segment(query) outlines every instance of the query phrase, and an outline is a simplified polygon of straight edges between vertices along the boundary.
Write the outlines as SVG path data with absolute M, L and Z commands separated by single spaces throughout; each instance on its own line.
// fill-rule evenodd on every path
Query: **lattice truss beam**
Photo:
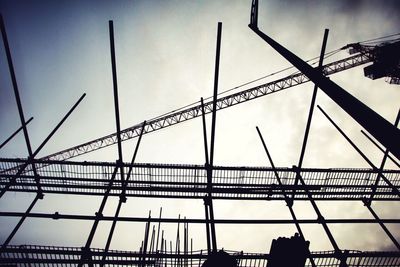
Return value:
M 309 190 L 314 198 L 320 200 L 362 200 L 374 194 L 374 200 L 399 200 L 399 196 L 381 179 L 375 191 L 374 187 L 379 171 L 372 169 L 353 169 L 303 168 L 300 172 L 306 183 L 306 187 L 299 185 L 294 186 L 297 169 L 289 168 L 277 168 L 278 173 L 284 185 L 278 186 L 273 168 L 261 167 L 234 167 L 214 166 L 213 171 L 213 197 L 217 199 L 261 199 L 280 200 L 285 199 L 282 190 L 289 192 L 296 189 L 294 197 L 299 200 L 307 200 L 305 189 Z M 126 196 L 147 197 L 196 198 L 203 198 L 207 190 L 207 174 L 204 165 L 143 164 L 133 164 L 131 176 L 126 185 Z M 116 163 L 106 162 L 74 162 L 34 160 L 43 192 L 48 193 L 78 194 L 87 195 L 103 195 L 110 183 L 111 177 L 116 167 Z M 18 167 L 27 160 L 21 159 L 8 159 L 2 158 L 0 162 L 0 188 L 4 189 L 7 184 L 13 183 L 9 191 L 30 192 L 36 192 L 37 188 L 33 171 L 28 169 L 17 177 Z M 396 188 L 400 190 L 400 170 L 383 170 L 383 174 Z M 115 180 L 111 186 L 110 195 L 117 196 L 121 193 L 122 187 L 120 180 Z M 130 164 L 124 164 L 126 174 L 129 170 Z
M 216 109 L 220 110 L 242 103 L 276 92 L 296 86 L 310 81 L 311 80 L 302 73 L 298 73 L 242 91 L 222 97 L 217 100 Z M 147 121 L 143 134 L 150 133 L 179 123 L 199 117 L 202 113 L 200 104 Z M 65 160 L 97 150 L 117 143 L 117 135 L 115 133 L 97 139 L 47 156 L 41 159 L 56 160 Z M 362 65 L 372 61 L 370 54 L 366 53 L 362 53 L 324 65 L 322 69 L 324 75 L 329 75 Z M 121 131 L 121 140 L 125 141 L 139 136 L 143 125 L 138 124 Z M 213 102 L 209 101 L 204 103 L 205 114 L 212 113 Z

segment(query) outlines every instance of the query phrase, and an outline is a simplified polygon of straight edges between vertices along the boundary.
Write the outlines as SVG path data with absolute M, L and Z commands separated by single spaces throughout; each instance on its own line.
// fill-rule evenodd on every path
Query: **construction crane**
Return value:
M 373 59 L 373 64 L 369 65 L 364 68 L 364 75 L 369 78 L 374 80 L 376 79 L 385 77 L 385 81 L 391 84 L 400 84 L 400 42 L 397 38 L 397 40 L 389 42 L 385 42 L 374 45 L 372 44 L 364 44 L 356 43 L 350 44 L 344 47 L 344 49 L 348 48 L 350 54 L 355 54 L 357 53 L 366 54 Z
M 266 83 L 238 92 L 218 98 L 216 107 L 217 111 L 223 109 L 242 103 L 267 95 L 311 81 L 303 73 L 296 73 L 280 79 Z M 152 132 L 201 116 L 201 105 L 197 104 L 177 111 L 168 113 L 165 115 L 147 121 L 144 130 L 143 134 Z M 60 151 L 42 158 L 45 160 L 66 160 L 72 158 L 103 148 L 117 143 L 117 134 L 113 133 L 85 143 Z M 343 59 L 324 65 L 322 69 L 323 73 L 327 76 L 353 68 L 367 63 L 374 62 L 374 49 L 370 49 Z M 139 136 L 143 125 L 143 123 L 121 130 L 121 140 L 125 141 Z M 206 114 L 212 113 L 212 101 L 204 102 L 204 109 Z

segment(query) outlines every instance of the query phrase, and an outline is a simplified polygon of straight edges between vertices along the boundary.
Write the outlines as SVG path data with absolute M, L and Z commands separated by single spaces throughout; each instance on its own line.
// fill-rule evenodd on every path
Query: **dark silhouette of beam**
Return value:
M 23 129 L 23 126 L 21 126 L 21 127 L 17 129 L 14 133 L 9 136 L 11 137 L 9 137 L 1 144 L 0 145 L 0 150 L 3 147 Z M 30 122 L 34 119 L 33 118 L 32 116 L 25 124 L 26 125 L 30 124 L 28 123 Z
M 257 21 L 251 21 L 249 27 L 259 36 L 292 64 L 312 81 L 346 112 L 372 135 L 392 153 L 396 158 L 400 159 L 400 130 L 395 127 L 369 107 L 360 101 L 341 87 L 326 77 L 293 53 L 284 47 L 267 35 L 258 29 Z

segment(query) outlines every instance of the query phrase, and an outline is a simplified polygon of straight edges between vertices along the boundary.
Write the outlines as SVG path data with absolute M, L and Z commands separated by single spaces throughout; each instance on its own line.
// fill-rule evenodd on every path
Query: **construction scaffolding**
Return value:
M 19 218 L 18 222 L 1 247 L 0 266 L 126 266 L 216 266 L 205 264 L 222 249 L 217 242 L 215 224 L 248 224 L 252 225 L 285 224 L 296 225 L 299 240 L 307 241 L 301 226 L 308 224 L 321 225 L 333 249 L 329 251 L 309 251 L 307 246 L 304 255 L 305 263 L 300 266 L 400 266 L 400 245 L 394 234 L 387 228 L 386 224 L 400 224 L 400 218 L 380 218 L 372 207 L 372 201 L 398 202 L 400 198 L 400 169 L 386 169 L 385 164 L 389 159 L 399 168 L 399 128 L 400 111 L 394 125 L 388 122 L 336 84 L 325 77 L 332 74 L 375 61 L 378 53 L 374 48 L 358 49 L 356 55 L 323 65 L 328 32 L 325 32 L 318 68 L 312 67 L 258 29 L 258 0 L 253 0 L 250 27 L 258 35 L 297 67 L 300 72 L 265 84 L 226 96 L 218 98 L 219 59 L 222 30 L 222 23 L 218 23 L 213 99 L 207 102 L 203 100 L 188 107 L 121 130 L 120 122 L 113 22 L 109 21 L 109 27 L 116 125 L 116 133 L 37 159 L 38 153 L 83 99 L 83 95 L 36 150 L 32 149 L 26 125 L 33 119 L 25 120 L 4 23 L 0 17 L 2 36 L 22 126 L 2 144 L 0 149 L 22 129 L 29 154 L 27 158 L 0 158 L 0 180 L 1 198 L 7 192 L 16 192 L 37 195 L 25 212 L 0 211 L 0 217 Z M 271 167 L 221 166 L 214 165 L 215 129 L 217 111 L 304 83 L 311 81 L 315 84 L 299 162 L 296 166 L 284 168 L 275 166 L 260 129 L 256 128 Z M 302 167 L 318 88 L 322 89 L 333 100 L 366 129 L 373 138 L 363 132 L 372 141 L 377 140 L 384 148 L 375 143 L 384 153 L 381 165 L 376 167 L 322 108 L 318 108 L 351 145 L 364 159 L 371 168 L 306 168 Z M 202 116 L 205 156 L 205 165 L 135 163 L 142 135 Z M 86 243 L 81 247 L 25 245 L 10 245 L 12 239 L 27 218 L 39 218 L 51 220 L 85 220 L 93 223 Z M 169 218 L 161 216 L 157 217 L 139 215 L 135 217 L 120 216 L 120 208 L 131 197 L 153 198 L 196 199 L 204 200 L 205 218 Z M 340 248 L 329 227 L 333 224 L 378 224 L 397 249 L 396 251 L 359 251 Z M 256 200 L 285 201 L 292 219 L 216 219 L 214 215 L 213 200 Z M 47 194 L 64 194 L 103 197 L 98 210 L 94 215 L 31 212 L 38 201 Z M 145 225 L 145 236 L 140 249 L 136 251 L 111 250 L 110 246 L 117 222 L 139 222 Z M 316 201 L 332 202 L 343 201 L 362 202 L 373 218 L 360 218 L 346 219 L 324 218 Z M 271 249 L 271 253 L 248 253 L 241 251 L 223 250 L 234 258 L 237 266 L 275 266 L 277 257 Z M 118 159 L 114 162 L 72 161 L 67 160 L 114 144 L 118 144 Z M 195 251 L 188 232 L 189 224 L 200 224 L 206 227 L 207 248 Z M 160 240 L 160 223 L 180 224 L 184 226 L 183 237 L 178 229 L 175 247 L 161 236 Z M 92 244 L 100 221 L 112 221 L 105 248 L 95 248 Z M 292 206 L 297 201 L 310 202 L 317 219 L 299 219 Z M 131 162 L 123 160 L 122 142 L 136 137 L 138 141 Z M 104 216 L 104 208 L 110 198 L 119 199 L 114 216 Z M 209 143 L 205 118 L 208 113 L 212 113 L 212 125 Z M 390 77 L 396 78 L 396 71 L 391 70 Z M 285 251 L 289 257 L 295 251 Z M 394 46 L 399 47 L 397 39 Z M 383 49 L 381 44 L 376 49 Z M 157 235 L 155 226 L 158 222 Z

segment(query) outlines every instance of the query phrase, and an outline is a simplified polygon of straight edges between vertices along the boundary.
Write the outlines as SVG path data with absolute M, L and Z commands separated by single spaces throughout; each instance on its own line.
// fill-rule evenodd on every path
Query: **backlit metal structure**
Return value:
M 25 121 L 4 24 L 1 18 L 1 31 L 22 126 L 17 132 L 22 128 L 29 153 L 29 158 L 0 158 L 0 181 L 1 197 L 5 192 L 36 193 L 36 197 L 25 212 L 0 211 L 0 217 L 18 217 L 19 221 L 1 247 L 0 266 L 96 266 L 199 266 L 213 253 L 219 249 L 214 224 L 294 224 L 303 240 L 307 238 L 302 231 L 302 224 L 318 224 L 322 226 L 332 246 L 333 251 L 313 251 L 308 253 L 305 266 L 400 266 L 400 244 L 384 224 L 400 224 L 400 219 L 380 219 L 371 206 L 372 201 L 400 201 L 400 170 L 384 169 L 385 161 L 390 159 L 399 167 L 398 160 L 390 156 L 389 150 L 397 157 L 396 146 L 391 140 L 385 140 L 385 135 L 376 136 L 377 130 L 370 125 L 365 125 L 374 137 L 387 147 L 380 167 L 375 166 L 336 124 L 322 108 L 318 107 L 329 120 L 371 167 L 362 169 L 303 168 L 302 163 L 315 101 L 317 86 L 315 86 L 299 164 L 289 168 L 277 168 L 274 164 L 260 130 L 256 128 L 272 167 L 251 167 L 217 166 L 213 164 L 216 111 L 301 84 L 312 81 L 326 91 L 334 85 L 324 81 L 326 76 L 374 61 L 377 50 L 367 48 L 348 58 L 322 65 L 328 31 L 326 30 L 318 68 L 314 69 L 282 47 L 257 28 L 258 1 L 254 0 L 249 27 L 286 57 L 290 57 L 300 72 L 278 80 L 217 99 L 220 44 L 223 24 L 218 25 L 214 89 L 213 100 L 178 111 L 147 121 L 124 130 L 120 130 L 119 117 L 117 75 L 116 71 L 113 22 L 109 22 L 116 123 L 116 133 L 59 152 L 40 159 L 35 158 L 46 143 L 82 100 L 84 94 L 37 149 L 33 151 L 29 141 L 29 136 L 26 126 L 31 120 Z M 205 155 L 206 165 L 138 164 L 135 160 L 142 135 L 201 116 L 203 120 Z M 27 245 L 10 245 L 11 240 L 27 218 L 40 218 L 52 220 L 86 220 L 93 223 L 86 244 L 81 247 L 70 247 Z M 163 218 L 160 210 L 160 218 L 119 216 L 121 207 L 129 197 L 189 199 L 204 199 L 205 218 Z M 338 223 L 346 224 L 379 224 L 398 251 L 355 251 L 340 248 L 333 237 L 329 225 Z M 285 201 L 293 219 L 214 219 L 213 199 L 238 200 L 260 200 Z M 54 213 L 33 213 L 32 208 L 47 194 L 65 194 L 103 197 L 98 210 L 94 215 L 85 215 Z M 141 222 L 146 224 L 145 236 L 141 248 L 137 251 L 109 250 L 116 222 Z M 363 202 L 373 218 L 369 219 L 339 219 L 323 217 L 316 201 L 348 201 Z M 155 234 L 155 227 L 150 234 L 151 223 L 184 223 L 183 251 L 179 251 L 181 239 L 177 238 L 176 250 L 169 247 L 165 239 Z M 66 160 L 113 144 L 118 144 L 118 159 L 114 162 L 83 162 Z M 272 254 L 226 251 L 236 258 L 237 266 L 267 266 Z M 188 224 L 206 224 L 207 247 L 203 250 L 194 251 L 189 243 Z M 112 221 L 105 248 L 92 248 L 92 241 L 100 221 Z M 309 201 L 317 215 L 317 219 L 298 219 L 292 207 L 295 201 Z M 132 160 L 128 163 L 122 159 L 122 141 L 139 137 Z M 114 216 L 103 216 L 104 207 L 111 196 L 119 199 Z M 205 117 L 206 113 L 212 113 L 211 141 L 209 150 Z M 362 108 L 355 111 L 350 108 L 348 112 L 363 121 Z M 397 134 L 400 113 L 395 123 L 386 128 Z M 346 101 L 353 102 L 350 96 Z

